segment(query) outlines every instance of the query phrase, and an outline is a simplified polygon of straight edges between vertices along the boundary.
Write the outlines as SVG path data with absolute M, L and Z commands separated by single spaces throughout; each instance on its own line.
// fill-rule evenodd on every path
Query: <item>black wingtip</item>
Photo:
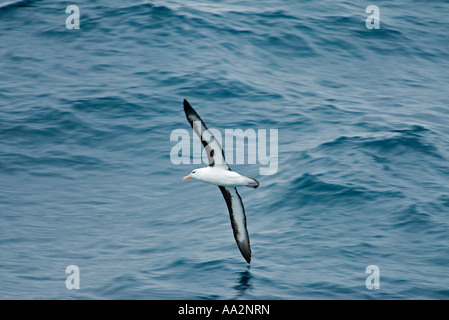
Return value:
M 190 122 L 192 120 L 189 117 L 197 118 L 197 120 L 201 120 L 200 118 L 188 101 L 185 98 L 183 102 L 184 106 L 184 110 L 187 117 Z
M 240 248 L 240 251 L 242 255 L 248 264 L 252 263 L 251 262 L 251 250 L 248 248 Z
M 186 113 L 189 111 L 193 110 L 193 109 L 189 102 L 185 99 L 183 101 L 184 107 L 184 111 L 185 109 Z
M 256 189 L 259 187 L 259 182 L 255 179 L 251 177 L 247 177 L 252 180 L 248 185 L 248 186 L 253 188 Z

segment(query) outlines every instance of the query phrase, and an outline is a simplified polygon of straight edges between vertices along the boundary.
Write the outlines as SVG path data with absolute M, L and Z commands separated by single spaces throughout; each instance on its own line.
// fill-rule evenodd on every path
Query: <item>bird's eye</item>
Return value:
M 191 172 L 193 173 L 197 172 L 195 171 L 195 170 Z

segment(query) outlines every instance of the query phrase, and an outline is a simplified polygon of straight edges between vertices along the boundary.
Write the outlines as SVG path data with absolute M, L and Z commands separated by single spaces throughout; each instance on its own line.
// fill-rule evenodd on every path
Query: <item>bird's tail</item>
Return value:
M 259 182 L 255 179 L 251 177 L 246 177 L 248 182 L 247 186 L 251 187 L 255 189 L 258 188 L 259 184 Z

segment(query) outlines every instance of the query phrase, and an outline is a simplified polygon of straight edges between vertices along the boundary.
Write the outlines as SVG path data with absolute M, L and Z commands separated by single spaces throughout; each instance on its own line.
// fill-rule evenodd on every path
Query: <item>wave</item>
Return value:
M 129 18 L 128 22 L 135 26 L 137 21 L 146 21 L 146 26 L 151 26 L 153 27 L 162 21 L 168 19 L 177 18 L 184 19 L 185 17 L 179 10 L 173 9 L 166 5 L 156 4 L 146 2 L 141 3 L 128 5 L 123 5 L 119 7 L 104 7 L 103 10 L 105 10 L 109 18 L 119 17 L 122 18 L 128 17 Z M 140 20 L 143 16 L 146 20 Z
M 326 181 L 324 176 L 305 173 L 299 177 L 293 178 L 282 186 L 278 192 L 268 195 L 273 201 L 270 207 L 275 208 L 283 207 L 286 208 L 301 208 L 307 206 L 317 206 L 332 207 L 336 209 L 340 206 L 343 208 L 348 206 L 353 208 L 365 203 L 375 201 L 379 199 L 384 199 L 403 198 L 404 196 L 401 192 L 385 190 L 380 191 L 357 185 L 351 182 L 345 184 L 334 182 L 330 182 Z
M 8 174 L 13 174 L 27 172 L 32 175 L 54 177 L 71 178 L 64 169 L 70 168 L 79 171 L 103 169 L 109 165 L 96 157 L 72 154 L 65 152 L 58 152 L 58 155 L 53 155 L 33 156 L 24 154 L 12 153 L 4 153 L 0 154 L 0 172 Z
M 31 5 L 34 1 L 28 0 L 17 0 L 13 1 L 2 1 L 0 4 L 0 10 L 6 10 L 15 7 L 23 7 Z
M 210 99 L 238 98 L 247 99 L 254 101 L 261 101 L 267 99 L 273 99 L 281 97 L 277 93 L 262 89 L 237 79 L 213 79 L 202 76 L 195 80 L 191 79 L 183 85 L 176 91 L 182 96 L 210 97 Z
M 107 96 L 105 97 L 91 98 L 87 98 L 70 101 L 67 101 L 68 105 L 69 103 L 73 109 L 81 114 L 100 114 L 103 116 L 110 118 L 120 118 L 124 117 L 135 116 L 139 117 L 143 114 L 145 114 L 149 111 L 148 107 L 143 105 L 130 102 L 118 96 Z
M 392 214 L 392 222 L 395 229 L 402 229 L 408 232 L 428 232 L 438 227 L 438 223 L 435 222 L 431 213 L 427 210 L 423 210 L 421 204 L 416 203 L 407 206 L 407 207 L 396 212 Z
M 434 133 L 422 126 L 414 125 L 407 129 L 400 129 L 382 133 L 372 134 L 365 136 L 354 136 L 350 137 L 346 136 L 341 136 L 332 141 L 321 144 L 319 148 L 327 149 L 330 148 L 354 148 L 367 151 L 374 152 L 378 155 L 398 155 L 418 153 L 442 159 L 444 158 L 440 152 L 438 146 L 431 138 Z
M 158 5 L 145 3 L 141 4 L 123 7 L 109 11 L 108 17 L 129 17 L 128 23 L 143 30 L 163 30 L 164 35 L 170 34 L 194 39 L 198 41 L 203 38 L 212 37 L 216 39 L 217 47 L 221 50 L 226 49 L 247 54 L 241 50 L 244 43 L 257 46 L 262 50 L 269 50 L 280 57 L 293 54 L 300 54 L 304 56 L 316 54 L 306 39 L 294 31 L 290 32 L 290 27 L 305 28 L 296 17 L 282 10 L 255 12 L 242 12 L 230 9 L 222 10 L 218 12 L 207 10 L 205 6 L 187 5 Z M 273 24 L 283 24 L 288 21 L 280 33 L 275 34 Z M 253 27 L 256 22 L 260 28 Z M 238 45 L 235 44 L 238 38 Z
M 30 114 L 12 124 L 4 125 L 0 132 L 4 142 L 14 144 L 19 143 L 23 145 L 35 146 L 37 145 L 70 143 L 70 140 L 75 141 L 79 141 L 86 137 L 92 137 L 103 138 L 109 133 L 105 130 L 100 130 L 79 117 L 74 112 L 42 107 L 37 109 Z

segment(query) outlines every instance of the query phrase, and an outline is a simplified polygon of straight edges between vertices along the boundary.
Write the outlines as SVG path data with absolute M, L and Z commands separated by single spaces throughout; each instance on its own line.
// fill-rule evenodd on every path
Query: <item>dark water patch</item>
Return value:
M 191 85 L 193 86 L 185 86 L 179 89 L 180 94 L 184 96 L 190 95 L 198 98 L 203 97 L 213 97 L 214 99 L 227 98 L 227 99 L 231 98 L 246 97 L 255 91 L 252 87 L 236 79 L 236 80 L 229 81 L 218 79 L 199 79 Z
M 95 299 L 115 299 L 125 294 L 130 299 L 136 299 L 146 296 L 145 290 L 142 287 L 142 278 L 132 273 L 126 273 L 119 276 L 112 278 L 107 278 L 102 286 L 94 288 L 90 288 L 89 292 L 94 295 Z
M 121 6 L 118 8 L 109 8 L 106 10 L 108 14 L 108 20 L 115 20 L 119 19 L 121 20 L 125 19 L 127 22 L 127 26 L 142 31 L 149 31 L 152 29 L 160 29 L 168 27 L 176 28 L 176 25 L 184 22 L 186 18 L 185 15 L 178 11 L 167 6 L 152 4 L 148 2 L 143 2 L 145 3 L 134 4 L 126 6 Z
M 28 141 L 33 144 L 39 141 L 47 139 L 54 139 L 51 141 L 55 143 L 54 138 L 58 138 L 55 140 L 63 141 L 60 139 L 61 130 L 55 126 L 55 127 L 40 128 L 36 128 L 30 125 L 20 124 L 0 131 L 0 134 L 3 140 L 3 143 L 10 144 L 15 144 L 20 141 Z
M 78 111 L 88 113 L 100 113 L 109 116 L 115 116 L 113 117 L 141 114 L 145 109 L 143 106 L 125 101 L 125 100 L 119 97 L 101 97 L 99 98 L 85 99 L 73 101 L 72 103 L 72 108 Z
M 271 35 L 263 38 L 259 38 L 255 41 L 257 45 L 267 49 L 277 55 L 289 55 L 294 52 L 304 57 L 311 56 L 315 56 L 316 54 L 312 47 L 311 47 L 306 39 L 298 35 L 287 33 L 288 32 L 277 35 Z
M 411 152 L 415 152 L 424 154 L 427 156 L 431 156 L 439 158 L 443 158 L 438 151 L 438 147 L 433 144 L 427 137 L 430 131 L 420 126 L 414 126 L 410 129 L 392 131 L 399 134 L 391 137 L 362 142 L 361 146 L 368 149 L 376 149 L 380 154 L 390 153 L 398 155 Z
M 27 7 L 32 5 L 37 1 L 27 0 L 6 0 L 8 1 L 3 1 L 3 3 L 0 3 L 0 14 L 14 8 Z
M 443 195 L 439 197 L 439 199 L 442 203 L 445 206 L 449 207 L 449 195 Z
M 359 186 L 349 182 L 345 184 L 326 182 L 324 175 L 314 175 L 306 173 L 297 178 L 290 179 L 289 183 L 283 187 L 281 193 L 276 192 L 270 199 L 275 200 L 271 205 L 274 209 L 278 206 L 293 206 L 299 209 L 304 207 L 311 206 L 328 207 L 336 209 L 343 208 L 351 202 L 352 211 L 354 208 L 365 207 L 369 203 L 382 200 L 399 198 L 403 197 L 401 193 L 389 191 L 378 191 L 370 190 L 365 187 Z
M 326 281 L 319 281 L 311 283 L 307 286 L 310 288 L 311 292 L 309 292 L 313 295 L 317 295 L 320 296 L 322 291 L 322 288 L 330 288 L 329 292 L 326 295 L 328 299 L 338 299 L 343 297 L 347 295 L 352 295 L 357 290 L 341 284 L 331 283 L 330 283 Z
M 389 133 L 382 133 L 369 135 L 364 137 L 360 136 L 354 136 L 350 137 L 346 136 L 341 136 L 330 142 L 323 143 L 320 147 L 326 149 L 331 148 L 350 148 L 363 149 L 367 151 L 376 152 L 376 156 L 380 157 L 391 156 L 399 156 L 404 154 L 417 153 L 438 158 L 443 158 L 439 151 L 439 149 L 429 137 L 433 134 L 429 130 L 421 126 L 413 126 L 409 129 L 402 129 L 394 130 Z
M 341 82 L 339 83 L 333 79 L 324 79 L 319 81 L 319 85 L 326 87 L 333 88 L 337 89 L 344 88 L 347 86 Z M 333 107 L 335 107 L 334 105 Z
M 1 168 L 7 172 L 12 173 L 23 172 L 24 170 L 37 175 L 51 177 L 61 177 L 63 176 L 60 171 L 63 168 L 70 168 L 76 170 L 92 170 L 105 169 L 108 165 L 108 164 L 96 157 L 81 155 L 66 154 L 58 157 L 54 156 L 33 156 L 22 154 L 4 153 L 0 155 L 2 165 Z
M 55 108 L 37 108 L 35 111 L 28 114 L 22 114 L 22 118 L 17 118 L 15 124 L 0 128 L 0 135 L 4 144 L 9 145 L 14 145 L 19 143 L 23 146 L 33 147 L 49 145 L 78 144 L 82 141 L 93 143 L 100 140 L 106 141 L 113 136 L 104 126 L 94 126 L 74 112 L 59 110 Z
M 372 41 L 374 39 L 384 40 L 386 42 L 397 43 L 395 44 L 399 45 L 403 43 L 411 42 L 411 40 L 402 32 L 393 28 L 393 27 L 386 25 L 383 26 L 383 28 L 370 30 L 366 29 L 365 25 L 363 23 L 361 30 L 354 31 L 354 35 L 355 34 L 360 38 Z
M 279 9 L 271 10 L 255 11 L 251 11 L 251 9 L 246 10 L 242 11 L 236 11 L 231 8 L 227 13 L 238 16 L 242 19 L 255 18 L 261 18 L 258 22 L 262 23 L 272 23 L 274 24 L 279 22 L 284 23 L 285 21 L 292 20 L 294 21 L 299 19 L 293 12 L 289 12 L 285 10 Z
M 393 218 L 394 224 L 396 228 L 402 229 L 407 232 L 428 232 L 437 226 L 433 219 L 431 214 L 423 210 L 421 206 L 417 204 L 413 204 L 393 214 Z

